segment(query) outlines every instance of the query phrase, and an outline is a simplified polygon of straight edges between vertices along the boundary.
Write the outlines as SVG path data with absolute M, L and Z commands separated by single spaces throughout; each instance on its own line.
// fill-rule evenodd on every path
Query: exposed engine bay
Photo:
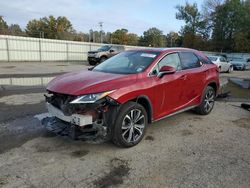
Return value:
M 74 104 L 70 103 L 78 97 L 59 93 L 50 92 L 45 95 L 49 117 L 45 118 L 42 123 L 48 130 L 60 135 L 69 136 L 74 139 L 88 139 L 100 137 L 105 138 L 109 136 L 110 131 L 110 127 L 114 122 L 114 118 L 110 118 L 117 112 L 117 108 L 119 107 L 119 103 L 109 97 L 105 97 L 93 103 Z

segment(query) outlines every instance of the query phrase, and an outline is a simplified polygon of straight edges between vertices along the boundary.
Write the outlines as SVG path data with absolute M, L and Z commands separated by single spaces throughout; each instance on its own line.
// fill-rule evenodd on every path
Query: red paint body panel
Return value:
M 200 52 L 195 50 L 179 48 L 170 49 L 161 50 L 160 55 L 149 66 L 144 72 L 137 74 L 124 75 L 105 73 L 93 71 L 81 71 L 69 73 L 56 78 L 49 83 L 47 88 L 49 91 L 77 96 L 81 95 L 106 91 L 116 90 L 108 96 L 122 104 L 141 96 L 146 96 L 152 105 L 152 119 L 156 120 L 167 115 L 187 107 L 200 104 L 202 95 L 204 90 L 208 84 L 214 82 L 217 86 L 217 91 L 219 87 L 219 78 L 217 68 L 217 66 L 213 64 L 203 64 L 202 67 L 178 71 L 173 74 L 166 75 L 161 78 L 154 76 L 148 76 L 148 74 L 155 64 L 164 56 L 169 53 L 175 52 L 190 51 L 203 58 L 206 59 L 208 58 Z M 159 51 L 159 49 L 141 50 L 139 51 Z

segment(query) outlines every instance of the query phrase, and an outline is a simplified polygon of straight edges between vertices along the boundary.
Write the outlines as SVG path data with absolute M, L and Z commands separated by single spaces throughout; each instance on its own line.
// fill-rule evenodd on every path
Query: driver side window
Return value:
M 180 60 L 178 53 L 172 53 L 167 55 L 154 67 L 154 68 L 151 73 L 151 75 L 156 75 L 158 74 L 160 69 L 164 66 L 169 66 L 173 67 L 177 70 L 180 70 L 181 69 L 181 65 Z

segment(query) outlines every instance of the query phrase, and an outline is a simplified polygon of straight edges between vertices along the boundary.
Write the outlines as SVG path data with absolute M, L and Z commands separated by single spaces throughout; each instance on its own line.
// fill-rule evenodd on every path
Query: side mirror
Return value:
M 116 52 L 112 49 L 110 49 L 110 53 Z
M 161 78 L 165 75 L 168 74 L 172 74 L 176 72 L 176 69 L 174 67 L 168 66 L 164 66 L 162 67 L 161 67 L 160 71 L 159 69 L 158 77 Z

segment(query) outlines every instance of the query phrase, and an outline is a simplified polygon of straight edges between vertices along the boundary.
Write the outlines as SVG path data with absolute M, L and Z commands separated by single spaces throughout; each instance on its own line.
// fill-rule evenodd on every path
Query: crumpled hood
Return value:
M 77 96 L 80 95 L 92 93 L 96 93 L 118 89 L 132 84 L 137 80 L 137 76 L 136 74 L 132 75 L 128 75 L 116 74 L 106 73 L 95 71 L 88 71 L 85 70 L 81 71 L 73 72 L 62 75 L 55 78 L 48 84 L 47 89 L 48 90 L 53 92 L 71 95 Z

